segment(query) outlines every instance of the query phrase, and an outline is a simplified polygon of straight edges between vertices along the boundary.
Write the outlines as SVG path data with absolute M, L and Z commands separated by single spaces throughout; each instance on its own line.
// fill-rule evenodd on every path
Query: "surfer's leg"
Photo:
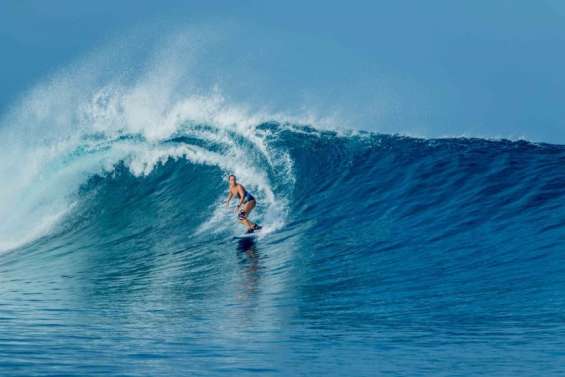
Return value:
M 248 220 L 249 210 L 249 202 L 247 202 L 243 208 L 240 211 L 238 216 L 241 224 L 245 226 L 250 230 L 256 225 L 254 224 Z
M 243 214 L 244 210 L 242 210 L 239 215 L 239 219 L 241 224 L 245 225 L 246 227 L 251 228 L 252 226 L 251 224 L 250 226 L 250 222 L 247 218 L 247 213 Z
M 246 220 L 241 220 L 240 223 L 245 226 L 249 229 L 253 228 L 253 225 L 250 224 L 252 224 L 249 220 L 245 219 Z
M 241 223 L 245 225 L 249 229 L 251 229 L 255 227 L 255 223 L 251 222 L 248 218 L 248 217 L 250 213 L 254 208 L 256 203 L 255 200 L 251 200 L 246 203 L 243 209 L 245 213 L 245 218 L 241 219 Z
M 250 200 L 252 201 L 248 201 L 245 205 L 244 210 L 248 216 L 255 207 L 256 203 L 255 200 Z

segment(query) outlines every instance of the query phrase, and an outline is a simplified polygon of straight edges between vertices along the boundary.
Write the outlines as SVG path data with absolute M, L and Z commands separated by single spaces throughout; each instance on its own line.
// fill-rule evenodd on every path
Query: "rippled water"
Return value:
M 18 207 L 5 199 L 1 208 L 14 210 L 11 223 L 0 227 L 6 247 L 0 259 L 0 374 L 10 376 L 55 375 L 267 375 L 558 375 L 563 371 L 565 338 L 565 147 L 555 145 L 473 139 L 424 140 L 372 134 L 344 134 L 279 123 L 253 124 L 237 129 L 209 124 L 186 123 L 175 132 L 157 140 L 131 133 L 85 134 L 48 154 L 39 149 L 42 175 L 32 175 L 34 184 L 18 197 Z M 221 207 L 227 191 L 227 175 L 233 173 L 259 200 L 253 217 L 266 227 L 256 238 L 236 239 L 243 232 L 232 212 Z M 65 210 L 38 238 L 17 244 L 21 228 L 31 233 L 46 213 L 56 213 Z

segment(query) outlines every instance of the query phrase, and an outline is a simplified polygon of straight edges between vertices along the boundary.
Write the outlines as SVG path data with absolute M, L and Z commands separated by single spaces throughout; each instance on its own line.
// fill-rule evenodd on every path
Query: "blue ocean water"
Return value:
M 78 376 L 295 375 L 378 376 L 382 375 L 521 376 L 562 374 L 565 360 L 565 146 L 516 141 L 461 138 L 421 139 L 361 132 L 338 132 L 279 122 L 250 123 L 241 127 L 181 121 L 179 126 L 163 134 L 129 130 L 82 132 L 54 140 L 43 137 L 30 154 L 17 154 L 25 149 L 12 143 L 8 155 L 21 157 L 21 166 L 2 166 L 3 181 L 0 269 L 0 374 L 7 376 Z M 233 173 L 259 201 L 252 217 L 265 227 L 254 239 L 236 239 L 243 231 L 232 210 L 222 206 L 227 192 L 227 176 Z

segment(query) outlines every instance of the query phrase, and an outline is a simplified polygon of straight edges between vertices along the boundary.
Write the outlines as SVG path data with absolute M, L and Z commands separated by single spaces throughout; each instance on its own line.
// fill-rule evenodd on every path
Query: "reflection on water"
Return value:
M 244 252 L 249 254 L 254 253 L 252 254 L 256 253 L 256 242 L 254 238 L 252 237 L 246 237 L 248 238 L 243 238 L 238 240 L 237 250 L 240 252 Z
M 241 296 L 247 298 L 254 296 L 257 292 L 259 280 L 259 252 L 257 246 L 256 241 L 253 237 L 238 239 L 237 248 L 237 253 L 239 261 L 239 265 L 243 273 L 242 289 Z

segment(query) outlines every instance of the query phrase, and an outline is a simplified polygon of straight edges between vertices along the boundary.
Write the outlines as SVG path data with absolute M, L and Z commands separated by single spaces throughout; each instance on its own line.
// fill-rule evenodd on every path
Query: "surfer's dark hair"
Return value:
M 236 176 L 232 174 L 230 176 L 229 174 L 228 181 L 231 177 L 235 178 L 233 179 L 236 180 Z

